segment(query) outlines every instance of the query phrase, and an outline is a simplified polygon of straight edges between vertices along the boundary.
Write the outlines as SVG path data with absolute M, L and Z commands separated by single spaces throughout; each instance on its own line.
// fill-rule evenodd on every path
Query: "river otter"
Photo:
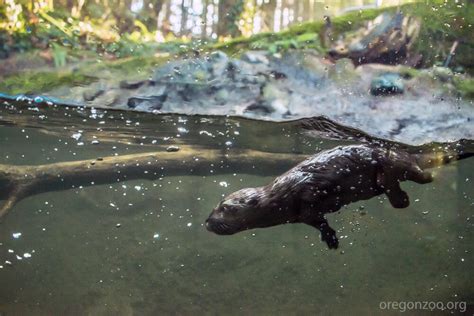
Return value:
M 220 235 L 230 235 L 247 229 L 268 227 L 288 223 L 304 223 L 314 227 L 320 231 L 322 240 L 326 242 L 329 248 L 335 249 L 339 246 L 336 234 L 323 215 L 337 211 L 343 206 L 356 201 L 369 199 L 375 196 L 385 193 L 394 208 L 406 208 L 409 204 L 408 194 L 400 188 L 400 182 L 408 180 L 423 184 L 433 181 L 431 173 L 422 169 L 464 158 L 473 155 L 461 153 L 457 149 L 451 156 L 445 151 L 437 156 L 434 152 L 413 154 L 401 149 L 389 149 L 372 145 L 350 145 L 321 152 L 307 159 L 277 178 L 267 186 L 243 189 L 229 195 L 213 210 L 206 222 L 207 229 Z

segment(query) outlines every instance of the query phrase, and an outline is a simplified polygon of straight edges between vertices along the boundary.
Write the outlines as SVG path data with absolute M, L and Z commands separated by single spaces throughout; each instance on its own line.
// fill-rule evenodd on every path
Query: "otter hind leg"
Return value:
M 326 219 L 322 218 L 320 219 L 315 220 L 305 223 L 319 230 L 321 234 L 321 240 L 325 242 L 327 242 L 326 243 L 330 249 L 337 249 L 339 244 L 338 237 L 337 239 L 336 231 L 330 227 Z

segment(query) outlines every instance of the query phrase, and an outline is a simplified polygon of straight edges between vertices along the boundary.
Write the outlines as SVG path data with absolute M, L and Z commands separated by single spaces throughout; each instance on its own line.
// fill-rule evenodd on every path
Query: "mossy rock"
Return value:
M 426 3 L 411 3 L 400 6 L 400 12 L 421 19 L 421 26 L 418 38 L 410 49 L 415 54 L 420 54 L 423 58 L 423 66 L 430 67 L 437 62 L 444 62 L 454 41 L 461 41 L 453 61 L 452 66 L 462 66 L 469 74 L 474 72 L 473 64 L 474 34 L 473 30 L 474 20 L 474 5 L 464 3 L 459 3 L 434 0 L 430 0 Z M 315 21 L 294 25 L 286 30 L 276 33 L 261 33 L 247 38 L 240 37 L 224 43 L 213 44 L 205 48 L 210 50 L 217 49 L 222 50 L 233 56 L 238 56 L 244 51 L 251 49 L 277 51 L 292 48 L 314 48 L 321 52 L 326 52 L 328 48 L 323 46 L 319 39 L 314 42 L 306 43 L 306 39 L 312 39 L 315 34 L 319 37 L 324 27 L 323 21 Z M 343 34 L 348 37 L 374 18 L 384 12 L 395 13 L 399 7 L 389 7 L 378 9 L 372 9 L 350 12 L 344 15 L 332 19 L 332 37 L 336 38 Z M 304 43 L 309 45 L 300 45 Z
M 474 80 L 473 78 L 469 78 L 462 76 L 456 76 L 453 78 L 453 82 L 456 88 L 461 95 L 465 98 L 470 99 L 474 99 Z
M 404 91 L 404 86 L 402 78 L 403 77 L 396 73 L 384 73 L 372 79 L 370 90 L 371 94 L 377 96 L 381 95 L 385 95 L 402 94 Z
M 13 95 L 18 94 L 34 94 L 52 90 L 54 88 L 64 85 L 72 86 L 89 84 L 98 79 L 74 72 L 32 72 L 34 73 L 26 72 L 6 77 L 0 84 L 0 92 L 1 92 Z
M 125 78 L 131 80 L 138 78 L 148 77 L 154 68 L 164 64 L 168 58 L 163 57 L 159 58 L 155 57 L 138 57 L 136 58 L 127 58 L 114 61 L 110 61 L 99 63 L 84 63 L 74 71 L 45 71 L 23 72 L 8 76 L 4 80 L 0 82 L 0 92 L 13 95 L 18 94 L 25 94 L 36 93 L 41 94 L 52 90 L 62 86 L 71 86 L 86 85 L 94 82 L 102 78 L 119 81 Z M 104 75 L 107 71 L 108 75 Z

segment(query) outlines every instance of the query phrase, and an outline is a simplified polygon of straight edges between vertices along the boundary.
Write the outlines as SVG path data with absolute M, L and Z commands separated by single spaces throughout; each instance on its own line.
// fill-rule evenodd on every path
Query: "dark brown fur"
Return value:
M 315 155 L 302 162 L 264 187 L 242 189 L 233 193 L 223 200 L 213 211 L 206 222 L 206 227 L 217 234 L 228 235 L 249 229 L 273 226 L 288 223 L 304 223 L 319 229 L 322 239 L 331 248 L 338 248 L 337 234 L 329 225 L 324 215 L 338 210 L 349 203 L 370 198 L 385 193 L 394 208 L 406 208 L 409 204 L 408 194 L 400 188 L 400 182 L 408 180 L 420 183 L 428 183 L 432 181 L 431 173 L 421 170 L 416 156 L 401 150 L 393 150 L 367 145 L 354 145 L 352 146 L 338 147 Z

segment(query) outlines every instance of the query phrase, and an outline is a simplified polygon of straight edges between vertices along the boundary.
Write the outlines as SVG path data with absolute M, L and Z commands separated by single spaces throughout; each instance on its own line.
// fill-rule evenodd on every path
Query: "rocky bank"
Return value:
M 108 108 L 159 113 L 171 113 L 242 116 L 268 120 L 290 120 L 305 117 L 324 115 L 340 123 L 359 128 L 371 134 L 391 139 L 413 143 L 420 143 L 433 140 L 444 141 L 462 138 L 474 138 L 474 108 L 471 100 L 465 100 L 457 93 L 452 80 L 462 80 L 463 75 L 455 74 L 447 68 L 437 67 L 424 70 L 417 70 L 402 66 L 391 66 L 379 64 L 365 64 L 355 67 L 352 61 L 344 58 L 333 62 L 323 57 L 315 51 L 305 50 L 274 54 L 264 51 L 248 51 L 236 60 L 219 51 L 203 56 L 171 61 L 153 71 L 147 80 L 101 80 L 85 86 L 65 87 L 48 92 L 46 96 L 58 98 L 69 104 L 100 108 Z

